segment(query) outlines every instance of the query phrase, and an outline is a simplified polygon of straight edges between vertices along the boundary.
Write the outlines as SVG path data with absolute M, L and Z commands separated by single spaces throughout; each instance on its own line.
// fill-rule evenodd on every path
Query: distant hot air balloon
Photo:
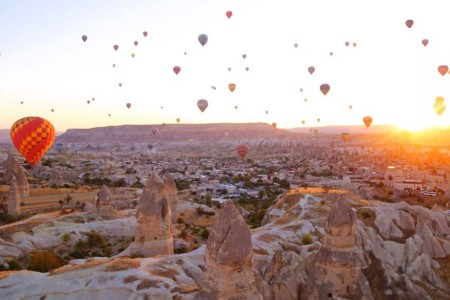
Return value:
M 143 34 L 144 37 L 147 37 L 147 33 L 148 35 L 147 31 L 144 31 Z
M 276 128 L 277 127 L 277 123 L 275 122 L 273 122 L 272 125 L 273 128 Z
M 174 66 L 173 69 L 174 72 L 177 76 L 178 74 L 181 70 L 182 69 L 178 66 Z
M 51 112 L 54 112 L 54 109 L 52 107 Z
M 90 99 L 93 101 L 95 101 L 95 98 Z
M 129 110 L 131 106 L 131 103 L 127 103 L 126 106 Z
M 330 85 L 325 83 L 326 84 L 321 84 L 320 87 L 321 92 L 325 95 L 327 95 L 327 93 L 328 93 L 330 89 Z
M 90 100 L 87 100 L 87 104 L 90 104 Z
M 317 118 L 316 121 L 319 122 L 320 122 L 320 118 Z
M 333 52 L 329 52 L 329 55 L 332 56 L 333 56 Z
M 298 43 L 294 43 L 294 47 L 297 48 L 298 47 Z
M 234 108 L 237 110 L 238 108 L 238 106 L 236 104 Z
M 315 68 L 314 66 L 310 66 L 309 68 L 308 66 L 308 71 L 312 76 L 313 72 L 314 74 Z
M 133 59 L 135 57 L 135 53 L 132 53 L 131 56 Z
M 86 42 L 87 38 L 88 39 L 87 35 L 83 35 L 82 38 L 83 42 Z
M 346 41 L 345 43 L 346 44 L 344 45 L 348 47 L 350 44 L 350 42 Z
M 155 127 L 154 126 L 151 130 L 153 135 L 155 135 L 157 132 L 157 128 Z
M 138 45 L 138 41 L 134 41 L 134 45 L 137 46 Z
M 411 28 L 413 26 L 414 22 L 412 19 L 407 19 L 405 23 L 408 28 Z
M 232 15 L 232 11 L 227 11 L 226 14 L 226 16 L 230 19 Z
M 442 97 L 436 97 L 434 106 L 433 107 L 435 111 L 438 115 L 440 115 L 445 111 L 446 107 L 446 105 L 444 103 L 444 98 Z
M 350 136 L 348 133 L 345 132 L 341 134 L 341 137 L 344 142 L 347 142 L 349 140 Z
M 117 84 L 120 86 L 118 87 L 122 87 L 122 83 Z
M 211 89 L 216 90 L 216 87 L 215 86 L 211 86 Z
M 51 147 L 55 138 L 55 130 L 53 126 L 49 121 L 39 117 L 25 117 L 15 122 L 11 128 L 10 135 L 14 145 L 28 163 L 35 166 L 39 161 Z
M 208 101 L 204 99 L 201 99 L 197 101 L 197 105 L 201 112 L 204 112 L 205 110 L 208 106 Z
M 116 64 L 111 65 L 113 66 L 114 69 L 116 66 Z
M 447 73 L 449 69 L 450 68 L 446 65 L 442 65 L 438 67 L 438 72 L 443 76 L 445 76 Z
M 236 90 L 236 85 L 234 83 L 230 83 L 228 86 L 229 90 L 232 92 L 234 92 L 235 88 Z
M 201 34 L 198 36 L 198 40 L 203 47 L 208 41 L 208 36 L 205 34 Z
M 246 59 L 247 55 L 246 54 L 242 54 L 243 59 Z
M 349 105 L 349 107 L 347 107 L 351 110 L 352 109 L 352 105 Z
M 366 127 L 369 128 L 370 124 L 371 126 L 372 121 L 372 117 L 368 116 L 365 116 L 363 119 L 363 121 Z
M 118 45 L 114 45 L 113 48 L 116 52 L 117 51 L 119 47 Z
M 301 122 L 303 126 L 305 124 L 305 120 L 303 120 Z
M 231 67 L 228 67 L 228 71 L 231 71 Z
M 301 91 L 299 92 L 303 92 L 303 88 L 298 89 Z
M 248 145 L 244 144 L 239 145 L 236 149 L 236 151 L 238 155 L 241 159 L 242 160 L 244 160 L 248 153 L 249 149 Z
M 266 109 L 265 114 L 268 114 L 270 112 L 267 110 Z
M 249 71 L 249 67 L 246 67 L 245 70 L 248 71 Z
M 25 102 L 21 101 L 19 102 L 22 104 Z
M 63 143 L 56 143 L 55 148 L 58 153 L 61 153 L 63 149 Z
M 180 118 L 178 118 L 176 119 L 177 123 L 180 123 Z
M 427 47 L 426 46 L 428 45 L 429 41 L 428 39 L 423 39 L 422 42 L 423 46 Z
M 108 117 L 112 116 L 110 115 L 112 114 L 108 114 Z
M 308 100 L 306 97 L 304 100 L 305 104 Z

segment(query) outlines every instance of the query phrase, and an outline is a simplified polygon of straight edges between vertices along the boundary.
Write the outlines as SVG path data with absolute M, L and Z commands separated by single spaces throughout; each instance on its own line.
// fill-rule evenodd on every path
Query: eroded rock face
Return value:
M 206 268 L 204 280 L 201 290 L 197 296 L 197 299 L 263 299 L 256 287 L 253 272 L 253 264 L 252 260 L 253 254 L 250 230 L 237 209 L 231 201 L 225 203 L 224 208 L 210 234 L 207 243 L 205 255 L 205 268 Z
M 63 185 L 63 179 L 61 174 L 58 170 L 54 170 L 51 178 L 48 183 L 48 186 L 51 187 L 62 187 Z
M 96 206 L 98 215 L 99 215 L 104 218 L 110 218 L 114 217 L 115 213 L 115 207 L 113 201 L 112 195 L 108 188 L 107 189 L 106 185 L 102 185 L 102 186 L 96 197 Z
M 14 176 L 11 181 L 9 193 L 8 198 L 8 214 L 12 215 L 13 216 L 18 216 L 21 214 L 20 199 L 20 194 L 17 186 L 16 179 Z
M 177 188 L 175 182 L 170 174 L 171 173 L 166 173 L 163 178 L 165 187 L 166 189 L 167 195 L 171 209 L 172 215 L 172 224 L 176 224 L 177 222 L 178 217 L 177 206 Z
M 164 184 L 161 178 L 154 172 L 153 172 L 137 207 L 137 214 L 136 218 L 138 223 L 134 242 L 130 247 L 131 254 L 140 254 L 146 257 L 173 254 L 172 220 L 171 215 L 171 211 L 168 198 Z
M 13 155 L 9 154 L 7 158 L 3 163 L 4 172 L 3 175 L 3 179 L 8 182 L 13 178 L 15 173 L 16 173 L 18 166 L 20 166 L 17 160 Z

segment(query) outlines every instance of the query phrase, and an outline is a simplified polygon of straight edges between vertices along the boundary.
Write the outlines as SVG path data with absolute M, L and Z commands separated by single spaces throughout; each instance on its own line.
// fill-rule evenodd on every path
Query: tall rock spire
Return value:
M 102 185 L 102 186 L 96 197 L 96 206 L 98 215 L 99 215 L 104 218 L 110 218 L 114 217 L 115 213 L 115 206 L 114 206 L 112 194 L 106 186 L 107 185 Z
M 166 173 L 163 178 L 169 202 L 171 208 L 172 218 L 172 224 L 176 224 L 177 222 L 178 217 L 177 206 L 177 189 L 176 184 L 173 178 L 170 174 L 171 173 Z
M 20 199 L 20 194 L 17 186 L 16 179 L 14 176 L 11 181 L 10 186 L 8 198 L 8 214 L 12 215 L 13 216 L 17 216 L 21 214 Z
M 253 272 L 253 264 L 252 260 L 253 254 L 250 230 L 233 203 L 229 201 L 226 202 L 223 210 L 216 222 L 207 241 L 205 256 L 205 268 L 206 268 L 203 285 L 196 299 L 263 299 L 256 287 Z

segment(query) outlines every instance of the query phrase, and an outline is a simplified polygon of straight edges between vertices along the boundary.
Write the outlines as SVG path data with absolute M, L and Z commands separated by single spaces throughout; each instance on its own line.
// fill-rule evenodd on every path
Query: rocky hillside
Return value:
M 89 129 L 70 129 L 56 139 L 56 143 L 103 143 L 112 144 L 135 143 L 149 143 L 157 141 L 162 142 L 177 142 L 200 141 L 214 142 L 221 140 L 227 140 L 232 141 L 241 140 L 244 142 L 250 139 L 279 137 L 280 138 L 295 136 L 295 133 L 290 133 L 284 130 L 277 129 L 266 123 L 225 123 L 221 124 L 175 124 L 153 125 L 127 125 L 95 128 Z

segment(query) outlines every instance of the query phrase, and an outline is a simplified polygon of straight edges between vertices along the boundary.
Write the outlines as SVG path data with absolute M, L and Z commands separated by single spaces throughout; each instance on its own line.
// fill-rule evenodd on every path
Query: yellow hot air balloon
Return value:
M 344 142 L 347 142 L 349 140 L 350 136 L 348 133 L 345 132 L 341 134 L 341 137 Z

